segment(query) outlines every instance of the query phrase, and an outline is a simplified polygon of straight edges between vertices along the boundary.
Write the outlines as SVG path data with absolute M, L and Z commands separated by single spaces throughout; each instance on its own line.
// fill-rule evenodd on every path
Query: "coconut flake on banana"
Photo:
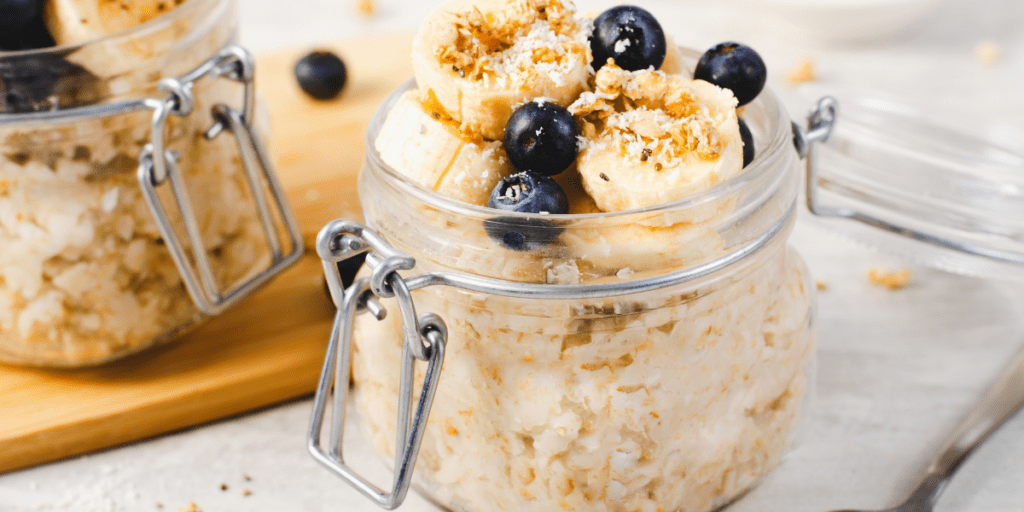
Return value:
M 607 63 L 595 76 L 596 91 L 583 93 L 569 108 L 581 124 L 581 149 L 577 163 L 583 185 L 601 210 L 607 212 L 649 207 L 680 199 L 708 189 L 717 183 L 738 174 L 742 168 L 742 145 L 736 113 L 736 100 L 730 91 L 699 80 L 647 70 L 629 72 Z
M 514 106 L 537 97 L 545 97 L 562 106 L 568 106 L 587 88 L 591 57 L 588 39 L 591 29 L 589 20 L 577 17 L 571 2 L 559 0 L 449 0 L 432 13 L 421 27 L 413 43 L 413 66 L 419 89 L 433 91 L 439 102 L 464 130 L 474 131 L 491 140 L 500 140 Z
M 389 113 L 374 144 L 384 162 L 398 172 L 420 185 L 451 199 L 482 206 L 486 205 L 491 192 L 498 182 L 515 171 L 510 165 L 500 142 L 486 141 L 460 130 L 457 123 L 448 116 L 429 93 L 413 90 L 403 94 Z

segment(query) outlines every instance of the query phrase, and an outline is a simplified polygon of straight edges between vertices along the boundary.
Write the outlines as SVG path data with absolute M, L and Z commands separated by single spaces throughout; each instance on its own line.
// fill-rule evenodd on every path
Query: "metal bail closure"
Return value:
M 170 94 L 165 100 L 145 100 L 145 106 L 152 109 L 151 142 L 144 147 L 139 158 L 138 178 L 142 191 L 190 296 L 199 310 L 208 315 L 217 315 L 232 306 L 298 260 L 302 253 L 301 233 L 260 139 L 253 130 L 252 119 L 255 99 L 254 84 L 254 60 L 248 52 L 238 46 L 229 46 L 191 72 L 179 78 L 168 78 L 160 81 L 160 88 Z M 192 113 L 195 103 L 192 90 L 195 82 L 204 77 L 215 79 L 223 77 L 244 84 L 243 110 L 236 110 L 220 103 L 212 108 L 215 123 L 205 134 L 210 140 L 226 130 L 235 137 L 250 190 L 257 208 L 272 258 L 270 265 L 246 281 L 228 290 L 221 290 L 215 278 L 201 234 L 198 221 L 177 162 L 178 156 L 165 148 L 165 126 L 170 115 L 186 116 Z M 169 181 L 191 251 L 186 250 L 157 193 L 157 186 Z M 288 235 L 288 251 L 284 252 L 278 222 L 282 222 Z M 266 188 L 270 191 L 273 209 L 266 196 Z
M 806 130 L 793 123 L 794 144 L 807 165 L 806 184 L 807 208 L 813 214 L 820 217 L 835 217 L 853 220 L 909 240 L 923 242 L 939 250 L 948 250 L 969 257 L 976 257 L 996 263 L 1017 266 L 1024 265 L 1024 252 L 1001 248 L 996 245 L 983 245 L 980 241 L 984 238 L 971 233 L 955 239 L 951 234 L 965 231 L 964 226 L 977 226 L 986 224 L 969 217 L 967 221 L 960 220 L 961 231 L 945 229 L 951 236 L 926 231 L 898 221 L 886 220 L 861 208 L 827 206 L 822 203 L 819 192 L 825 179 L 820 176 L 818 152 L 822 150 L 821 143 L 826 142 L 833 132 L 839 117 L 839 101 L 829 95 L 820 99 L 808 118 L 808 125 Z M 964 273 L 985 273 L 978 270 L 972 270 L 957 260 L 951 265 L 944 259 L 935 261 L 935 265 Z M 867 196 L 862 191 L 855 190 L 845 195 L 852 197 Z M 927 215 L 918 215 L 918 224 L 926 225 L 921 221 L 928 221 Z M 1005 276 L 997 270 L 991 273 L 997 276 Z M 886 211 L 877 207 L 875 211 Z M 894 172 L 901 170 L 897 167 Z
M 314 410 L 307 442 L 308 448 L 315 459 L 385 509 L 393 509 L 402 504 L 407 494 L 432 403 L 437 387 L 444 358 L 447 330 L 442 318 L 432 314 L 424 314 L 417 318 L 409 287 L 397 271 L 412 269 L 415 263 L 413 259 L 395 250 L 378 235 L 355 222 L 336 220 L 324 227 L 317 237 L 317 249 L 323 265 L 332 297 L 338 308 L 314 402 Z M 371 311 L 378 320 L 385 319 L 386 311 L 376 297 L 395 297 L 404 323 L 394 465 L 395 471 L 390 492 L 386 492 L 356 473 L 344 462 L 343 443 L 354 319 L 358 312 Z M 337 262 L 370 250 L 365 262 L 374 270 L 371 277 L 358 280 L 348 290 L 344 289 L 337 266 Z M 417 360 L 427 361 L 427 366 L 419 398 L 413 409 L 415 366 Z M 333 392 L 328 449 L 321 447 L 321 439 L 328 399 Z

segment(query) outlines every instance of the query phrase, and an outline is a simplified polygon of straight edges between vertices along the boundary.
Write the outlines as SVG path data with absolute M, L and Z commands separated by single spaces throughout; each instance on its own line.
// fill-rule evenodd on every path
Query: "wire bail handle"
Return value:
M 151 141 L 140 151 L 138 177 L 144 196 L 185 284 L 187 291 L 199 310 L 208 315 L 216 315 L 229 308 L 299 259 L 302 253 L 301 233 L 260 139 L 253 129 L 255 60 L 249 52 L 238 46 L 228 46 L 195 69 L 182 77 L 161 79 L 159 89 L 169 94 L 164 100 L 148 99 L 142 101 L 142 105 L 153 110 L 151 125 Z M 211 109 L 215 123 L 204 133 L 205 139 L 212 140 L 225 131 L 231 132 L 235 137 L 250 190 L 258 211 L 266 240 L 272 256 L 271 265 L 246 281 L 227 291 L 220 289 L 213 272 L 196 215 L 178 164 L 181 155 L 166 149 L 165 142 L 167 120 L 171 116 L 185 117 L 193 113 L 196 104 L 193 92 L 194 83 L 205 77 L 212 79 L 225 78 L 242 84 L 244 88 L 243 104 L 240 111 L 219 103 Z M 191 249 L 187 252 L 155 190 L 165 182 L 169 182 Z M 269 189 L 276 211 L 288 234 L 288 251 L 286 255 L 273 211 L 266 196 L 265 187 Z
M 414 269 L 414 258 L 397 251 L 374 232 L 353 221 L 335 220 L 325 226 L 317 237 L 317 252 L 321 259 L 332 299 L 338 308 L 315 398 L 313 416 L 307 442 L 308 449 L 315 459 L 383 508 L 391 510 L 402 504 L 407 494 L 432 403 L 438 385 L 447 339 L 447 329 L 443 320 L 435 314 L 425 314 L 417 317 L 409 286 L 398 271 Z M 403 324 L 402 361 L 394 465 L 395 471 L 390 492 L 383 490 L 356 473 L 344 462 L 343 447 L 344 424 L 347 403 L 353 327 L 356 313 L 369 311 L 380 321 L 386 317 L 387 311 L 377 298 L 392 298 L 397 300 Z M 366 264 L 373 270 L 370 277 L 357 280 L 349 289 L 344 289 L 337 263 L 367 251 Z M 334 397 L 331 417 L 329 447 L 325 450 L 320 443 L 328 397 L 333 386 Z M 413 410 L 413 384 L 416 360 L 428 362 L 418 402 Z
M 792 127 L 794 144 L 801 157 L 806 159 L 806 202 L 808 210 L 813 214 L 820 217 L 847 218 L 874 227 L 883 231 L 943 248 L 1016 265 L 1024 265 L 1024 254 L 987 247 L 982 245 L 954 240 L 890 222 L 875 216 L 850 208 L 837 208 L 824 205 L 819 197 L 820 182 L 816 148 L 821 143 L 827 142 L 838 119 L 838 102 L 835 98 L 827 96 L 819 100 L 815 108 L 808 116 L 808 127 L 805 131 L 793 122 Z

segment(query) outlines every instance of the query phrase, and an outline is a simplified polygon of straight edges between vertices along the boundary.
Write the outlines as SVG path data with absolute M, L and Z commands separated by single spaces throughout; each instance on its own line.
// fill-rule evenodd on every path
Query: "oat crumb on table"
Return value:
M 817 290 L 822 291 L 827 291 L 829 287 L 828 283 L 825 282 L 820 280 L 816 280 L 815 283 Z
M 179 512 L 202 512 L 202 510 L 194 503 L 189 503 L 189 504 L 179 509 Z
M 357 11 L 361 14 L 368 16 L 374 14 L 375 8 L 374 0 L 356 0 L 356 5 Z
M 816 79 L 815 68 L 815 63 L 813 59 L 809 57 L 803 59 L 796 67 L 786 74 L 786 80 L 792 84 L 797 84 L 812 81 Z
M 228 490 L 228 486 L 226 483 L 222 483 L 220 486 L 220 490 L 222 491 L 226 491 Z
M 252 491 L 248 489 L 244 489 L 242 493 L 243 496 L 247 497 L 251 495 L 252 495 Z
M 974 57 L 982 64 L 989 66 L 993 66 L 999 63 L 1002 57 L 1000 45 L 996 41 L 989 39 L 978 41 L 974 48 Z
M 887 271 L 876 267 L 871 269 L 868 274 L 868 280 L 872 283 L 882 286 L 891 290 L 896 290 L 905 287 L 909 282 L 911 277 L 911 273 L 909 269 L 902 269 L 898 271 Z

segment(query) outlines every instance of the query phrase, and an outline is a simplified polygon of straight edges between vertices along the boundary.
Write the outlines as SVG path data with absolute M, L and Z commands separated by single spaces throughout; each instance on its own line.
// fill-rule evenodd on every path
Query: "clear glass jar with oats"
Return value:
M 308 446 L 315 459 L 385 509 L 399 507 L 411 486 L 448 511 L 564 510 L 708 512 L 728 503 L 765 477 L 792 444 L 813 387 L 815 288 L 799 255 L 787 245 L 804 170 L 807 208 L 837 229 L 949 270 L 999 279 L 1024 280 L 1024 249 L 1019 212 L 1024 202 L 1019 155 L 973 134 L 934 125 L 899 103 L 855 94 L 821 99 L 803 129 L 791 122 L 770 91 L 706 74 L 697 54 L 666 45 L 663 62 L 646 60 L 662 42 L 631 37 L 651 33 L 651 17 L 633 6 L 616 6 L 590 21 L 561 0 L 450 0 L 425 22 L 413 45 L 415 81 L 390 96 L 370 122 L 359 190 L 366 224 L 337 219 L 322 230 L 316 243 L 338 311 L 315 400 Z M 374 451 L 395 471 L 390 487 L 377 486 L 347 463 L 344 439 L 347 407 L 354 409 Z M 365 253 L 362 278 L 343 290 L 337 263 Z M 740 58 L 750 49 L 726 42 L 700 56 Z M 533 150 L 569 139 L 571 143 L 533 159 Z
M 294 223 L 259 139 L 267 134 L 267 121 L 258 115 L 252 82 L 252 57 L 236 45 L 237 14 L 234 0 L 193 0 L 161 4 L 154 12 L 82 13 L 46 11 L 45 21 L 60 47 L 0 53 L 0 246 L 0 361 L 49 366 L 85 366 L 118 358 L 179 335 L 229 307 L 295 260 L 301 251 Z
M 753 135 L 758 155 L 744 167 L 735 97 L 728 91 L 689 76 L 699 55 L 668 44 L 661 67 L 626 70 L 610 60 L 594 73 L 587 41 L 596 22 L 575 14 L 565 2 L 515 0 L 479 3 L 462 14 L 451 1 L 425 23 L 413 46 L 416 82 L 394 93 L 371 120 L 359 189 L 366 225 L 340 219 L 323 228 L 317 246 L 339 310 L 315 406 L 309 444 L 314 457 L 387 509 L 399 505 L 410 485 L 443 507 L 458 511 L 549 510 L 709 511 L 729 502 L 762 479 L 791 447 L 810 394 L 814 356 L 814 287 L 802 259 L 787 244 L 801 180 L 790 121 L 769 90 L 742 108 L 742 116 Z M 529 198 L 530 189 L 553 188 L 537 176 L 506 190 L 505 185 L 529 173 L 509 165 L 518 142 L 508 142 L 517 112 L 554 105 L 566 111 L 578 129 L 575 161 L 554 179 L 567 198 L 565 211 L 496 211 L 501 198 Z M 397 472 L 390 492 L 373 485 L 347 466 L 341 452 L 346 403 L 354 406 L 374 448 Z M 367 252 L 363 278 L 343 291 L 335 262 Z M 530 131 L 528 144 L 540 144 L 547 130 Z M 488 129 L 505 130 L 504 143 Z

